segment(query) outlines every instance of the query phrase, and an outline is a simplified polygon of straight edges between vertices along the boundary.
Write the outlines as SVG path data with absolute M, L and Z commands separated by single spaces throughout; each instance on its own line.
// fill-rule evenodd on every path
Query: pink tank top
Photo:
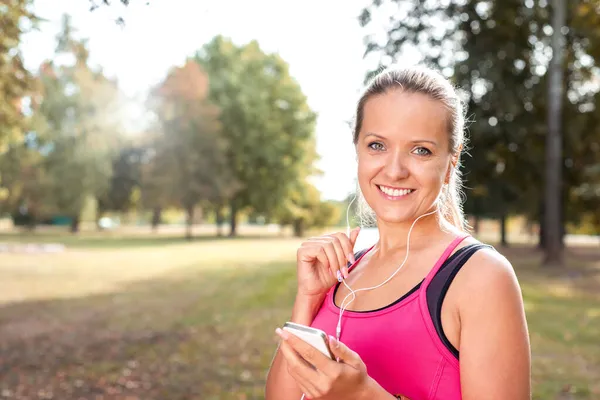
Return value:
M 412 400 L 461 400 L 459 365 L 457 357 L 444 345 L 437 332 L 427 307 L 426 291 L 432 279 L 453 251 L 467 236 L 463 236 L 454 240 L 446 249 L 417 290 L 411 291 L 408 295 L 392 305 L 375 311 L 362 312 L 344 311 L 342 322 L 342 331 L 340 340 L 350 348 L 358 353 L 366 365 L 369 376 L 379 383 L 389 394 L 405 396 Z M 311 326 L 321 329 L 329 335 L 335 335 L 340 309 L 334 302 L 335 285 L 328 293 Z M 353 268 L 372 247 L 354 262 Z

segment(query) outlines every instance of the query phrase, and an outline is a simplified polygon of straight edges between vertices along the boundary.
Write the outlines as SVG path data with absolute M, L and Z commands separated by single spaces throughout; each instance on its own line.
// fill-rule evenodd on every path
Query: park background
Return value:
M 494 244 L 513 264 L 522 286 L 532 344 L 533 399 L 600 399 L 600 0 L 331 0 L 325 1 L 1 0 L 0 15 L 0 399 L 263 399 L 266 373 L 277 344 L 273 330 L 288 319 L 295 292 L 295 251 L 308 236 L 346 229 L 346 210 L 355 190 L 356 162 L 350 134 L 354 108 L 365 80 L 380 68 L 394 63 L 434 65 L 459 87 L 468 107 L 470 149 L 463 159 L 467 213 L 474 236 Z M 364 226 L 356 247 L 361 248 L 376 240 L 376 227 Z M 351 226 L 359 225 L 353 205 L 349 217 Z

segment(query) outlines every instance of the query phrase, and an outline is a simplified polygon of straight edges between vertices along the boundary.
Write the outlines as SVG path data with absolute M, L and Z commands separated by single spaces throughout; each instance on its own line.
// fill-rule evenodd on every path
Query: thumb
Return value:
M 336 360 L 337 360 L 353 367 L 357 369 L 362 369 L 363 363 L 359 355 L 355 352 L 350 349 L 344 344 L 339 341 L 333 336 L 329 336 L 329 346 L 332 353 Z
M 350 242 L 353 246 L 354 245 L 360 232 L 361 227 L 356 227 L 358 228 L 354 228 L 350 233 L 350 238 L 349 236 Z

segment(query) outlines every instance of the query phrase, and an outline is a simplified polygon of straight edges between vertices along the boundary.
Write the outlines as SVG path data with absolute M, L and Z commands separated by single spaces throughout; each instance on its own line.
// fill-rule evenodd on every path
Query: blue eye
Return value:
M 371 142 L 368 146 L 370 149 L 378 151 L 383 150 L 383 144 L 382 144 L 379 142 Z
M 417 147 L 413 152 L 420 156 L 428 156 L 432 154 L 432 152 L 428 149 L 424 147 Z

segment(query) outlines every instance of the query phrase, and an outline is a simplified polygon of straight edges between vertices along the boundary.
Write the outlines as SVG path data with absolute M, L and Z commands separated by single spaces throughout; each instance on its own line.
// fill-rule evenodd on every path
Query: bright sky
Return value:
M 358 24 L 357 16 L 369 0 L 314 0 L 292 1 L 270 0 L 150 0 L 148 7 L 145 0 L 135 0 L 127 10 L 119 5 L 90 12 L 88 0 L 36 0 L 34 10 L 39 16 L 48 20 L 39 31 L 25 36 L 23 50 L 27 67 L 34 69 L 45 59 L 52 57 L 55 44 L 54 40 L 62 13 L 70 14 L 77 29 L 77 37 L 88 37 L 92 63 L 102 65 L 106 74 L 118 78 L 123 91 L 130 96 L 143 99 L 147 88 L 162 79 L 171 66 L 179 64 L 217 34 L 228 36 L 238 43 L 244 43 L 256 38 L 264 50 L 279 53 L 290 65 L 291 74 L 299 81 L 312 109 L 318 113 L 317 136 L 317 147 L 321 160 L 318 165 L 325 175 L 315 182 L 326 199 L 342 199 L 353 190 L 356 165 L 349 124 L 368 64 L 362 57 L 364 51 L 363 38 L 366 33 Z M 127 26 L 121 28 L 113 22 L 118 15 L 124 17 Z M 133 109 L 129 116 L 133 121 L 141 119 Z

